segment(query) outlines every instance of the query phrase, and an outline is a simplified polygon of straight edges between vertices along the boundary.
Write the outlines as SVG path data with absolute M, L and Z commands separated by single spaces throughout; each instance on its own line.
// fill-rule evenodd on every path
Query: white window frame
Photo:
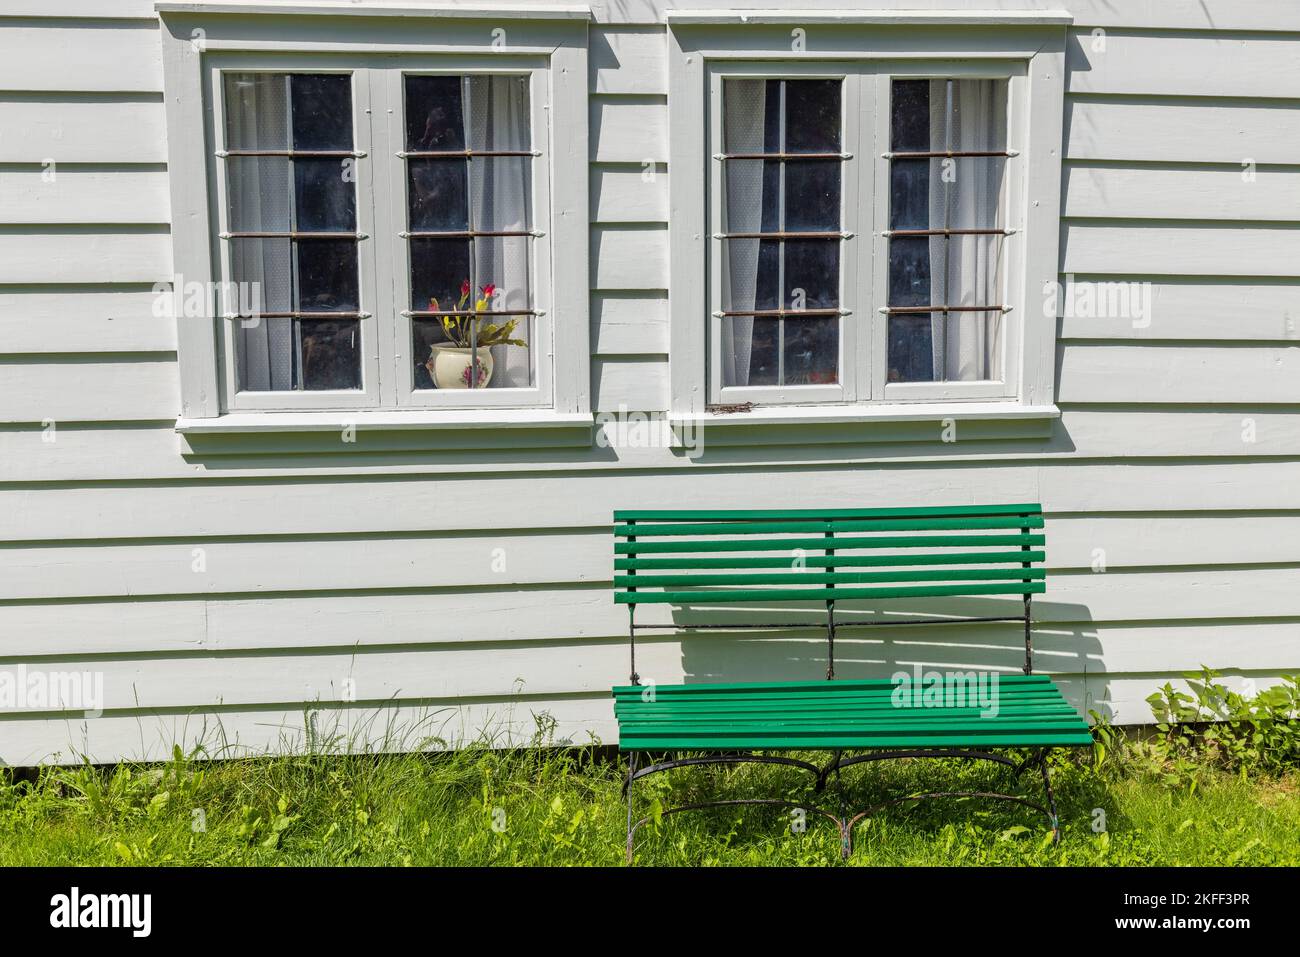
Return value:
M 745 11 L 669 12 L 670 221 L 670 402 L 674 422 L 855 421 L 951 414 L 964 418 L 1054 418 L 1055 322 L 1042 308 L 1044 292 L 1057 277 L 1065 38 L 1072 17 L 1060 11 L 1013 13 L 803 11 Z M 721 388 L 715 313 L 721 310 L 720 241 L 713 235 L 722 219 L 721 161 L 721 81 L 725 76 L 828 76 L 860 76 L 862 123 L 845 122 L 843 151 L 855 154 L 843 180 L 843 230 L 854 235 L 842 241 L 841 308 L 853 313 L 842 318 L 841 371 L 847 357 L 861 364 L 856 375 L 842 375 L 842 397 L 807 387 Z M 1006 227 L 1016 231 L 1003 241 L 1006 317 L 1002 379 L 995 382 L 887 383 L 887 323 L 882 312 L 888 287 L 887 227 L 888 217 L 889 84 L 893 77 L 1000 77 L 1009 80 L 1008 147 L 1020 153 L 1008 161 Z M 751 412 L 712 412 L 749 402 L 762 405 Z M 855 84 L 845 82 L 845 111 Z M 870 241 L 869 256 L 858 247 Z M 852 271 L 854 262 L 871 266 Z
M 363 336 L 363 390 L 240 393 L 234 389 L 233 322 L 217 316 L 177 318 L 182 409 L 177 428 L 182 432 L 334 429 L 340 420 L 383 428 L 590 424 L 588 212 L 587 7 L 391 8 L 164 2 L 155 4 L 161 18 L 173 217 L 174 272 L 188 285 L 197 281 L 217 290 L 230 275 L 224 232 L 227 213 L 225 171 L 219 157 L 224 131 L 222 72 L 343 72 L 353 74 L 354 149 L 358 152 L 358 218 L 360 283 Z M 534 388 L 449 391 L 412 389 L 409 305 L 406 229 L 403 116 L 390 100 L 405 73 L 508 73 L 529 75 L 534 159 L 532 227 L 532 308 L 537 309 L 532 346 Z

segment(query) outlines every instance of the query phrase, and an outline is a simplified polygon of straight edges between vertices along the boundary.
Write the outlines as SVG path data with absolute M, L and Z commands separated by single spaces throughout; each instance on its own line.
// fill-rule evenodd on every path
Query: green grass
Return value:
M 626 807 L 619 795 L 624 767 L 605 750 L 532 747 L 511 751 L 480 749 L 433 754 L 266 757 L 221 761 L 180 759 L 165 765 L 42 769 L 33 779 L 0 773 L 0 865 L 184 864 L 189 865 L 622 865 Z M 995 802 L 935 801 L 896 806 L 857 829 L 853 865 L 1300 865 L 1300 776 L 1252 778 L 1205 770 L 1194 788 L 1173 786 L 1154 769 L 1110 759 L 1097 770 L 1086 753 L 1074 753 L 1053 765 L 1064 835 L 1058 848 L 1045 842 L 1045 817 L 1029 808 Z M 794 833 L 785 810 L 742 808 L 670 816 L 641 830 L 637 863 L 660 865 L 837 865 L 841 864 L 836 827 L 810 813 L 805 833 Z M 894 761 L 859 766 L 843 773 L 850 806 L 860 808 L 888 796 L 930 789 L 1009 789 L 1011 772 L 1003 766 L 946 760 Z M 648 778 L 638 790 L 642 810 L 703 798 L 804 793 L 807 775 L 793 769 L 752 765 L 733 769 L 691 768 Z M 1038 800 L 1038 776 L 1028 771 L 1022 783 L 1031 799 Z M 1095 808 L 1105 813 L 1105 830 L 1094 832 Z

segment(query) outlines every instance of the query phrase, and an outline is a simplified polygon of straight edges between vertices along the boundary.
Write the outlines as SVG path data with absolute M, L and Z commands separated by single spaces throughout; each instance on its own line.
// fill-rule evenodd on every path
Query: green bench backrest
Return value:
M 1045 591 L 1043 518 L 1039 504 L 872 509 L 743 510 L 621 510 L 615 512 L 615 601 L 626 604 L 858 599 L 943 596 L 1028 595 Z

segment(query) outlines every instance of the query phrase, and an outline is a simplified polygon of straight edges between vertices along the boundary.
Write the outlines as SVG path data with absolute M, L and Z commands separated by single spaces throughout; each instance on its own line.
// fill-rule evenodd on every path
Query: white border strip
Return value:
M 488 19 L 591 20 L 590 7 L 583 5 L 496 6 L 486 5 L 445 6 L 424 6 L 381 4 L 360 5 L 355 3 L 325 4 L 254 2 L 244 0 L 193 2 L 177 2 L 173 0 L 160 0 L 154 4 L 154 10 L 160 14 L 323 16 L 396 17 L 429 18 Z
M 1071 13 L 1058 9 L 1035 11 L 992 10 L 760 10 L 719 9 L 715 10 L 668 10 L 665 16 L 670 26 L 823 24 L 844 25 L 962 25 L 1019 26 L 1070 25 L 1075 20 Z

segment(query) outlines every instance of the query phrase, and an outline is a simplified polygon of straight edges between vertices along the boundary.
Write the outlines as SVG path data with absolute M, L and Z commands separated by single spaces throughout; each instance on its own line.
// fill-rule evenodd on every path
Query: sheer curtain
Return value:
M 516 76 L 473 76 L 465 82 L 467 141 L 474 150 L 530 150 L 530 114 L 527 78 Z M 490 157 L 470 161 L 471 228 L 486 231 L 528 231 L 531 202 L 529 157 Z M 493 282 L 501 291 L 488 308 L 506 310 L 529 309 L 529 241 L 526 237 L 478 237 L 473 241 L 476 282 L 480 287 Z M 491 387 L 528 387 L 531 383 L 531 330 L 528 317 L 522 315 L 513 337 L 529 342 L 529 348 L 499 345 L 491 349 L 494 368 Z M 508 318 L 490 319 L 495 325 Z
M 724 98 L 726 151 L 730 153 L 763 153 L 765 145 L 766 79 L 727 80 Z M 730 233 L 756 233 L 762 230 L 764 173 L 765 160 L 729 161 L 726 171 L 726 231 Z M 723 288 L 729 291 L 728 311 L 753 310 L 756 301 L 760 239 L 733 240 L 726 241 L 726 254 L 723 258 Z M 745 386 L 749 384 L 754 322 L 753 316 L 733 316 L 723 322 L 721 347 L 722 381 L 726 386 Z
M 284 75 L 231 74 L 226 77 L 227 145 L 234 149 L 285 149 L 289 144 L 288 76 Z M 286 157 L 233 157 L 227 160 L 231 226 L 234 231 L 288 231 L 291 191 L 289 163 Z M 293 389 L 293 320 L 287 319 L 236 323 L 238 388 L 253 391 Z M 236 302 L 225 305 L 232 313 L 240 298 L 259 304 L 261 312 L 285 312 L 293 309 L 290 281 L 290 245 L 288 239 L 245 239 L 231 242 L 232 277 L 236 283 L 256 284 L 261 296 L 235 296 Z
M 931 148 L 959 151 L 1003 150 L 1006 144 L 1006 82 L 987 80 L 932 80 L 930 88 Z M 1004 228 L 1005 159 L 1001 158 L 970 158 L 953 160 L 945 182 L 944 158 L 932 158 L 930 176 L 930 220 L 932 228 Z M 931 236 L 930 243 L 932 303 L 964 306 L 1000 304 L 1002 298 L 1000 261 L 1003 242 L 1000 236 Z M 932 319 L 933 379 L 947 381 L 1001 379 L 1002 327 L 1001 314 L 993 313 L 949 313 L 946 324 L 937 312 Z

